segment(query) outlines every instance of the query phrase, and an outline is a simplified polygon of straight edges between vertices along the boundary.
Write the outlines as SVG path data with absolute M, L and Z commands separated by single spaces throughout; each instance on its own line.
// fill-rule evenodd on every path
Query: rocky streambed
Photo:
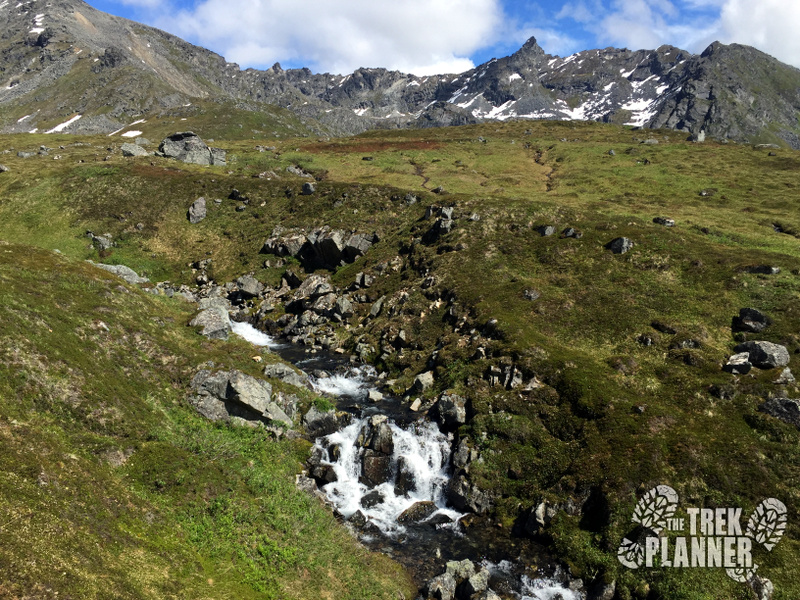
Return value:
M 380 390 L 383 379 L 370 365 L 355 366 L 341 356 L 323 351 L 309 355 L 304 349 L 288 342 L 280 343 L 247 323 L 232 323 L 233 332 L 258 345 L 265 345 L 302 370 L 301 380 L 336 404 L 336 410 L 322 411 L 313 407 L 303 417 L 303 425 L 314 441 L 306 474 L 298 477 L 298 484 L 326 502 L 367 547 L 388 554 L 406 566 L 414 576 L 423 598 L 505 598 L 578 600 L 585 597 L 580 581 L 571 581 L 546 554 L 530 540 L 510 537 L 487 517 L 469 509 L 481 504 L 480 495 L 452 475 L 469 459 L 469 449 L 460 448 L 452 433 L 420 413 L 410 410 L 407 403 Z

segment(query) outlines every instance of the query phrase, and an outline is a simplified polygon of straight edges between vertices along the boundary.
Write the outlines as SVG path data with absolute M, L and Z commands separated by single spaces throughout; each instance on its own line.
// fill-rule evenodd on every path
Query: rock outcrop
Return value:
M 163 157 L 175 159 L 189 164 L 226 166 L 226 152 L 217 148 L 209 148 L 198 135 L 192 132 L 181 132 L 170 135 L 159 144 L 158 154 Z
M 267 382 L 235 370 L 226 372 L 222 371 L 214 373 L 208 370 L 200 370 L 191 381 L 191 388 L 197 394 L 190 398 L 190 402 L 200 414 L 211 420 L 219 420 L 232 421 L 250 425 L 269 424 L 276 421 L 291 427 L 293 421 L 287 414 L 285 408 L 290 408 L 290 412 L 294 412 L 296 407 L 279 406 L 272 398 L 272 386 Z
M 271 254 L 282 257 L 291 256 L 300 260 L 304 267 L 309 270 L 323 268 L 333 270 L 342 265 L 354 262 L 358 257 L 363 255 L 378 239 L 377 234 L 349 233 L 342 230 L 323 228 L 307 232 L 300 230 L 294 230 L 283 232 L 279 230 L 273 231 L 272 236 L 263 244 L 262 253 Z

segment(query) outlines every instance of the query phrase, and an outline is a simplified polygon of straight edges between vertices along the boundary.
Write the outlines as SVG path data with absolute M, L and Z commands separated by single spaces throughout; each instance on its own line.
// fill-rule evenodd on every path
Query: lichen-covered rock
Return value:
M 209 148 L 198 135 L 192 132 L 179 132 L 171 135 L 164 139 L 159 146 L 159 154 L 164 157 L 176 159 L 189 164 L 206 165 L 226 165 L 226 155 L 223 150 L 216 148 Z
M 120 277 L 128 283 L 133 284 L 137 284 L 149 282 L 149 278 L 140 276 L 135 271 L 124 265 L 110 265 L 99 263 L 95 263 L 91 261 L 87 261 L 95 266 L 112 273 Z
M 212 339 L 218 339 L 227 340 L 232 330 L 229 315 L 227 310 L 219 306 L 214 306 L 200 311 L 196 317 L 188 324 L 193 327 L 202 327 L 201 335 Z
M 193 377 L 191 388 L 198 393 L 190 401 L 202 415 L 212 420 L 230 420 L 235 418 L 251 423 L 278 421 L 291 426 L 293 421 L 272 398 L 272 387 L 268 382 L 258 379 L 236 370 L 213 373 L 207 370 L 202 370 Z
M 749 362 L 754 366 L 761 369 L 770 369 L 780 367 L 784 367 L 788 365 L 790 358 L 788 351 L 785 346 L 766 341 L 749 341 L 738 345 L 733 349 L 738 353 L 748 352 L 749 356 Z
M 123 143 L 121 147 L 121 152 L 124 157 L 134 157 L 147 156 L 151 153 L 139 145 L 135 143 Z
M 207 215 L 206 200 L 204 197 L 200 197 L 192 203 L 188 210 L 188 214 L 187 215 L 190 223 L 196 224 L 203 220 Z
M 437 403 L 437 414 L 439 422 L 442 426 L 449 429 L 456 428 L 461 425 L 466 423 L 466 399 L 455 394 L 445 393 L 439 399 Z

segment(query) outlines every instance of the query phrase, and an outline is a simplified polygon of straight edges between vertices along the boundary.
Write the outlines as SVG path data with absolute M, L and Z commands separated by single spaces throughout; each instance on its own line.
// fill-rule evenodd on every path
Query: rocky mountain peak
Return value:
M 7 32 L 0 43 L 0 104 L 4 108 L 0 131 L 29 131 L 37 128 L 37 119 L 63 122 L 77 114 L 83 115 L 66 132 L 113 132 L 139 114 L 184 106 L 199 98 L 233 101 L 252 110 L 266 103 L 288 108 L 333 134 L 355 134 L 372 128 L 434 126 L 507 119 L 561 119 L 600 120 L 641 127 L 668 127 L 695 135 L 703 128 L 708 136 L 747 140 L 773 141 L 799 148 L 800 72 L 754 49 L 714 42 L 699 57 L 669 44 L 654 50 L 601 49 L 584 51 L 565 57 L 547 55 L 532 36 L 511 56 L 491 60 L 462 74 L 421 77 L 381 68 L 361 68 L 348 75 L 317 74 L 306 68 L 284 70 L 278 62 L 267 70 L 242 69 L 218 55 L 159 30 L 103 13 L 80 0 L 27 0 L 0 12 L 0 28 Z

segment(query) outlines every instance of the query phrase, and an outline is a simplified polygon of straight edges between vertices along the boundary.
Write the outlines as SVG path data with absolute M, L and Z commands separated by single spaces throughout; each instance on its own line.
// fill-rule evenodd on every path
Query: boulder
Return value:
M 416 376 L 412 385 L 407 392 L 407 395 L 421 394 L 433 385 L 434 381 L 434 375 L 433 371 L 427 371 Z
M 151 153 L 139 145 L 135 143 L 123 143 L 121 147 L 121 152 L 124 157 L 132 157 L 147 156 Z
M 373 507 L 379 504 L 381 504 L 385 501 L 385 497 L 383 493 L 377 490 L 374 490 L 364 495 L 361 499 L 360 503 L 363 508 L 368 509 Z
M 246 298 L 253 298 L 258 296 L 264 291 L 264 285 L 251 275 L 245 275 L 240 277 L 235 281 L 239 289 L 239 293 Z
M 196 374 L 191 383 L 191 387 L 198 394 L 190 401 L 202 415 L 212 420 L 229 420 L 236 418 L 251 422 L 262 422 L 279 421 L 291 427 L 292 422 L 279 405 L 272 400 L 272 387 L 268 382 L 258 379 L 236 370 L 213 373 L 205 369 Z
M 203 220 L 207 216 L 206 201 L 204 197 L 200 197 L 192 203 L 188 210 L 188 214 L 187 215 L 190 223 L 196 224 Z
M 446 573 L 452 576 L 457 583 L 460 583 L 471 577 L 477 572 L 474 564 L 470 559 L 465 559 L 461 561 L 448 561 L 446 564 Z
M 461 595 L 467 598 L 470 598 L 487 590 L 489 583 L 489 572 L 487 568 L 483 568 L 468 578 L 463 582 L 459 591 Z
M 723 366 L 723 370 L 729 373 L 738 375 L 743 374 L 747 374 L 752 369 L 752 365 L 750 361 L 750 354 L 747 352 L 743 352 L 734 355 L 729 358 L 727 363 Z
M 139 284 L 149 282 L 148 278 L 140 276 L 134 271 L 128 267 L 123 265 L 110 265 L 99 263 L 95 263 L 91 261 L 86 261 L 97 267 L 112 273 L 123 279 L 130 284 Z
M 536 231 L 543 237 L 548 237 L 554 235 L 555 231 L 555 227 L 548 225 L 543 225 L 536 228 Z
M 784 346 L 766 341 L 749 341 L 738 345 L 733 349 L 738 353 L 749 352 L 749 362 L 754 366 L 761 369 L 770 369 L 780 367 L 784 367 L 788 365 L 790 358 L 788 351 Z
M 445 573 L 431 579 L 426 586 L 425 593 L 426 600 L 454 600 L 456 588 L 456 579 L 449 573 Z
M 760 333 L 771 324 L 771 319 L 759 310 L 751 308 L 741 308 L 739 311 L 739 316 L 732 319 L 732 330 L 737 331 Z
M 192 132 L 181 132 L 170 135 L 159 144 L 159 154 L 164 157 L 179 160 L 186 163 L 201 165 L 226 165 L 226 152 L 216 148 L 209 148 L 198 135 Z
M 322 411 L 312 405 L 308 412 L 303 416 L 303 425 L 310 438 L 314 438 L 328 435 L 337 431 L 340 425 L 339 420 L 334 410 Z
M 583 236 L 582 232 L 572 227 L 568 227 L 561 231 L 561 238 L 570 238 L 579 239 Z
M 665 217 L 657 217 L 653 219 L 653 223 L 667 227 L 674 227 L 675 223 L 674 219 L 669 218 Z
M 486 513 L 491 507 L 491 499 L 486 493 L 471 485 L 463 475 L 451 478 L 446 491 L 447 499 L 451 505 L 460 511 L 467 511 L 482 514 Z
M 437 403 L 437 415 L 439 423 L 446 429 L 454 429 L 466 423 L 466 399 L 455 394 L 445 393 L 439 399 Z
M 609 242 L 605 247 L 610 250 L 615 254 L 622 254 L 626 253 L 634 247 L 634 242 L 628 238 L 624 237 L 618 237 Z
M 0 173 L 10 172 L 9 171 L 11 170 L 6 165 L 0 164 Z
M 785 422 L 793 425 L 800 429 L 800 399 L 778 398 L 772 398 L 763 403 L 758 409 L 761 412 L 768 414 Z
M 290 366 L 282 363 L 274 363 L 266 366 L 263 372 L 264 376 L 269 378 L 278 379 L 286 383 L 299 387 L 308 387 L 308 375 L 302 372 L 299 373 Z
M 218 306 L 214 306 L 200 311 L 195 318 L 188 324 L 193 327 L 202 327 L 201 335 L 213 339 L 220 339 L 227 340 L 232 330 L 228 311 L 224 308 Z
M 379 452 L 368 449 L 364 451 L 362 459 L 362 482 L 369 486 L 376 486 L 386 482 L 391 478 L 391 457 Z
M 312 195 L 315 193 L 316 189 L 314 183 L 310 182 L 305 182 L 302 186 L 302 195 Z
M 410 507 L 401 513 L 397 520 L 400 524 L 417 523 L 424 521 L 429 518 L 432 514 L 438 510 L 437 506 L 431 501 L 421 501 L 415 503 Z

